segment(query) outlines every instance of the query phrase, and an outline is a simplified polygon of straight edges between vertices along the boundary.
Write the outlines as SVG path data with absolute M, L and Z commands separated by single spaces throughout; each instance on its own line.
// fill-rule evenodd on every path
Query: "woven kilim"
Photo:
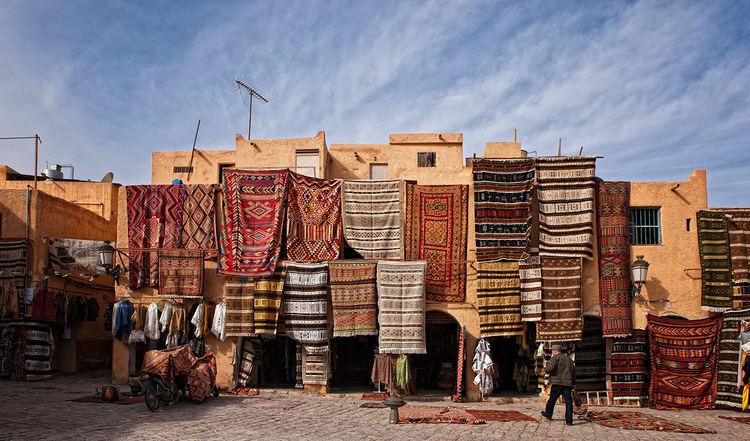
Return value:
M 329 270 L 331 297 L 333 312 L 333 337 L 344 337 L 360 335 L 377 335 L 377 313 L 376 262 L 360 261 L 330 261 Z
M 326 263 L 288 263 L 283 296 L 283 312 L 286 328 L 286 335 L 303 345 L 306 353 L 327 351 L 329 339 L 327 299 L 328 295 L 328 268 Z
M 158 286 L 158 252 L 141 250 L 147 249 L 178 248 L 181 238 L 183 213 L 185 197 L 185 190 L 183 185 L 139 185 L 126 187 L 128 219 L 129 287 L 133 290 L 146 286 Z
M 316 345 L 312 347 L 305 345 L 303 352 L 302 375 L 302 384 L 327 385 L 329 375 L 330 359 L 330 355 L 327 345 L 322 348 Z
M 22 305 L 22 298 L 26 282 L 27 269 L 30 245 L 28 239 L 0 239 L 0 290 L 7 285 L 12 285 L 15 289 L 18 299 L 18 304 Z M 16 315 L 19 311 L 14 312 Z
M 719 312 L 732 308 L 733 293 L 732 288 L 732 271 L 730 257 L 730 247 L 727 223 L 727 216 L 722 212 L 701 211 L 697 212 L 698 223 L 698 235 L 701 269 L 702 286 L 701 305 L 702 309 L 710 311 Z
M 741 320 L 750 321 L 750 309 L 735 311 L 724 311 L 719 344 L 718 377 L 716 406 L 741 409 L 742 399 L 742 386 L 740 360 L 740 342 L 739 337 Z
M 540 256 L 555 257 L 577 257 L 592 258 L 593 253 L 595 178 L 595 157 L 540 157 L 536 159 L 537 187 L 537 195 L 539 202 L 539 227 Z
M 503 259 L 522 260 L 529 256 L 528 247 L 531 219 L 531 192 L 534 181 L 534 159 L 514 159 L 508 160 L 480 159 L 473 162 L 473 183 L 474 187 L 476 252 L 478 261 L 492 261 Z
M 542 316 L 542 284 L 541 263 L 537 248 L 530 248 L 530 256 L 519 263 L 520 288 L 521 292 L 521 320 L 527 322 L 535 322 L 541 320 Z
M 630 222 L 629 217 L 629 202 L 630 184 L 626 182 L 614 182 L 600 181 L 598 187 L 598 251 L 600 284 L 599 282 L 603 336 L 608 337 L 622 337 L 630 335 L 632 331 L 631 288 L 629 241 Z
M 477 287 L 478 307 L 480 322 L 480 337 L 507 336 L 521 335 L 524 331 L 521 319 L 521 300 L 519 270 L 518 262 L 507 261 L 509 262 L 477 262 Z
M 23 365 L 24 369 L 24 380 L 43 380 L 52 378 L 52 361 L 54 357 L 54 339 L 52 330 L 49 324 L 40 322 L 24 322 L 19 326 L 23 328 L 21 332 L 25 334 L 24 357 Z
M 597 319 L 586 317 L 584 319 L 583 338 L 575 343 L 575 357 L 576 389 L 580 391 L 600 391 L 606 389 L 606 348 L 602 334 L 602 329 L 601 322 Z
M 255 332 L 259 334 L 277 334 L 279 330 L 279 324 L 283 290 L 286 276 L 286 268 L 281 265 L 277 265 L 273 274 L 270 277 L 255 279 L 254 306 L 254 316 Z
M 611 396 L 614 405 L 622 405 L 639 399 L 644 402 L 648 395 L 648 366 L 647 335 L 645 330 L 633 330 L 632 336 L 623 338 L 617 338 L 613 340 L 613 348 L 611 353 L 610 372 Z
M 181 240 L 181 247 L 190 250 L 205 250 L 207 257 L 214 257 L 217 253 L 215 214 L 215 187 L 211 185 L 204 185 L 185 185 L 185 197 L 183 209 Z
M 611 428 L 629 430 L 668 432 L 700 434 L 710 434 L 716 432 L 678 422 L 674 422 L 658 417 L 638 412 L 604 411 L 597 411 L 591 410 L 583 418 L 588 421 L 603 426 Z
M 371 181 L 343 181 L 344 213 L 343 221 L 345 238 L 350 247 L 354 249 L 365 259 L 399 259 L 403 257 L 402 230 L 402 182 L 397 180 L 375 180 Z
M 728 230 L 730 246 L 730 251 L 732 271 L 732 279 L 735 284 L 740 283 L 750 283 L 750 211 L 738 210 L 727 210 L 726 213 L 730 216 L 728 220 Z
M 648 328 L 650 348 L 651 374 L 651 381 L 649 397 L 649 405 L 653 408 L 714 409 L 717 389 L 717 369 L 718 342 L 722 321 L 721 316 L 698 320 L 680 320 L 648 315 Z
M 456 402 L 463 402 L 464 400 L 463 396 L 464 370 L 465 348 L 465 340 L 466 330 L 464 326 L 462 326 L 459 331 L 459 340 L 457 354 L 457 369 L 455 393 L 451 397 L 451 401 Z
M 224 227 L 222 233 L 222 250 L 220 258 L 220 273 L 232 275 L 262 277 L 272 275 L 279 259 L 287 190 L 288 170 L 270 171 L 255 171 L 225 170 L 223 187 L 224 199 Z
M 244 336 L 248 336 L 255 333 L 254 316 L 254 283 L 230 282 L 224 283 L 224 301 L 226 305 L 226 319 L 225 328 L 227 337 Z
M 541 257 L 542 271 L 542 320 L 538 323 L 536 340 L 550 342 L 576 341 L 582 338 L 583 329 L 582 308 L 582 291 L 581 287 L 582 275 L 582 262 L 580 258 L 559 258 Z
M 379 261 L 377 269 L 379 340 L 379 352 L 385 354 L 426 354 L 425 335 L 425 280 L 426 262 L 403 262 Z
M 405 245 L 405 259 L 410 260 L 427 260 L 426 285 L 426 299 L 441 302 L 461 302 L 465 301 L 468 198 L 468 185 L 437 185 L 429 186 L 406 183 L 406 216 L 404 237 Z
M 305 262 L 320 262 L 338 259 L 340 253 L 342 238 L 341 201 L 341 181 L 320 179 L 305 176 L 290 172 L 291 178 L 288 200 L 288 208 L 287 253 L 290 260 Z
M 197 297 L 202 296 L 203 290 L 204 257 L 204 252 L 199 250 L 167 249 L 159 251 L 159 295 L 186 297 Z

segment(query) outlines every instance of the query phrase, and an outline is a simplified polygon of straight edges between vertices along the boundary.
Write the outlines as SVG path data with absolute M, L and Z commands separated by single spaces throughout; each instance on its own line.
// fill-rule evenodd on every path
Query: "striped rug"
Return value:
M 342 260 L 329 262 L 330 285 L 333 314 L 333 337 L 346 337 L 360 335 L 377 335 L 377 302 L 376 271 L 377 263 L 373 261 L 347 261 Z
M 225 328 L 227 337 L 242 336 L 249 336 L 255 332 L 254 319 L 254 283 L 229 282 L 225 282 L 224 287 L 224 299 L 226 306 L 226 321 Z
M 521 300 L 519 270 L 518 262 L 507 261 L 507 262 L 478 262 L 477 289 L 478 307 L 480 322 L 480 337 L 507 336 L 521 335 L 523 331 L 523 325 L 521 319 Z
M 648 396 L 648 366 L 647 335 L 645 330 L 635 330 L 630 337 L 613 339 L 613 348 L 611 353 L 610 372 L 611 396 L 614 405 L 624 405 L 637 400 L 645 401 Z
M 478 159 L 472 163 L 475 203 L 475 221 L 476 253 L 478 261 L 495 261 L 501 259 L 521 260 L 528 257 L 529 237 L 531 225 L 531 195 L 534 179 L 534 159 L 512 159 L 508 160 Z
M 283 295 L 283 313 L 286 327 L 285 331 L 287 336 L 295 340 L 304 346 L 306 353 L 327 351 L 329 339 L 327 299 L 328 295 L 328 267 L 326 263 L 288 263 Z
M 600 391 L 606 389 L 606 348 L 603 337 L 601 321 L 597 318 L 584 317 L 584 323 L 583 338 L 575 343 L 575 358 L 576 388 L 580 391 Z
M 198 298 L 202 297 L 203 291 L 204 259 L 204 251 L 200 250 L 170 249 L 163 249 L 158 252 L 159 258 L 159 295 L 175 297 L 188 297 Z
M 582 278 L 582 263 L 581 258 L 559 258 L 541 257 L 542 273 L 542 318 L 537 327 L 536 341 L 551 342 L 576 341 L 582 339 L 583 330 L 581 276 Z
M 739 309 L 750 307 L 750 211 L 738 209 L 716 209 L 714 210 L 726 213 L 729 217 L 727 221 L 730 247 L 730 254 L 732 271 L 733 291 L 733 309 Z
M 302 384 L 327 385 L 328 381 L 330 366 L 330 354 L 326 345 L 323 349 L 317 346 L 309 347 L 305 345 L 303 350 L 302 375 Z
M 23 304 L 23 295 L 26 282 L 29 248 L 29 241 L 26 239 L 0 239 L 0 290 L 6 285 L 13 285 L 18 297 L 18 305 Z M 15 311 L 16 315 L 20 311 Z
M 277 265 L 273 273 L 270 277 L 255 279 L 254 307 L 254 316 L 255 332 L 259 334 L 270 334 L 274 335 L 278 333 L 281 305 L 286 273 L 286 267 L 282 265 Z
M 343 221 L 345 238 L 349 246 L 359 253 L 364 259 L 399 259 L 403 257 L 402 226 L 402 181 L 396 180 L 375 180 L 371 181 L 344 181 L 343 185 L 344 211 Z
M 413 261 L 409 262 L 379 261 L 377 269 L 379 339 L 379 352 L 395 354 L 426 354 L 425 335 L 425 280 L 426 262 Z
M 541 265 L 538 248 L 530 248 L 530 256 L 519 263 L 519 267 L 521 298 L 521 319 L 525 322 L 535 322 L 541 320 L 542 314 L 542 282 Z
M 719 312 L 732 308 L 733 293 L 732 288 L 732 270 L 730 258 L 730 252 L 729 235 L 727 225 L 727 217 L 723 212 L 699 211 L 697 215 L 698 221 L 698 235 L 702 283 L 701 308 L 708 311 Z
M 539 218 L 540 226 L 539 239 L 541 256 L 552 257 L 582 257 L 591 259 L 593 255 L 595 176 L 595 157 L 540 157 L 536 159 L 537 175 L 537 194 L 539 202 Z
M 750 321 L 750 309 L 735 311 L 727 311 L 723 313 L 723 319 L 719 342 L 718 378 L 716 402 L 717 406 L 741 409 L 742 400 L 741 386 L 742 387 L 740 363 L 740 342 L 739 338 L 740 324 L 743 320 Z

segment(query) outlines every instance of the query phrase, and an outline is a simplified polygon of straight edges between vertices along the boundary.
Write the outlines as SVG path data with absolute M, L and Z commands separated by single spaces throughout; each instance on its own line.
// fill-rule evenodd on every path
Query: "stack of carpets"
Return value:
M 253 171 L 225 170 L 223 186 L 224 200 L 224 225 L 221 238 L 222 250 L 219 262 L 219 271 L 223 274 L 242 276 L 264 277 L 273 274 L 279 258 L 287 192 L 288 170 L 270 171 Z
M 701 304 L 702 309 L 710 311 L 719 312 L 732 308 L 733 304 L 732 277 L 732 268 L 730 258 L 730 248 L 727 217 L 724 213 L 709 211 L 699 211 L 697 215 L 698 221 L 698 234 L 701 270 L 701 283 L 702 287 Z
M 520 288 L 521 292 L 521 319 L 525 322 L 535 322 L 541 320 L 542 316 L 542 273 L 540 257 L 538 248 L 530 248 L 530 256 L 519 263 Z
M 342 236 L 341 206 L 341 181 L 314 178 L 290 172 L 290 185 L 288 197 L 288 206 L 287 255 L 290 260 L 305 262 L 321 262 L 338 259 L 340 253 Z
M 203 292 L 204 252 L 200 250 L 170 249 L 168 250 L 159 250 L 159 295 L 163 295 L 173 297 L 200 297 Z
M 542 257 L 542 290 L 543 294 L 542 303 L 542 318 L 537 327 L 536 341 L 551 342 L 576 341 L 581 339 L 583 335 L 582 298 L 581 278 L 582 274 L 582 258 L 560 258 Z
M 472 163 L 475 206 L 475 220 L 476 252 L 478 261 L 495 261 L 500 259 L 521 260 L 529 256 L 528 247 L 532 213 L 531 196 L 534 179 L 534 160 L 525 158 L 508 160 L 478 159 Z
M 331 300 L 333 312 L 333 337 L 344 337 L 360 335 L 377 335 L 377 302 L 376 273 L 377 263 L 373 261 L 329 261 L 329 269 Z
M 647 335 L 645 330 L 633 330 L 633 336 L 614 339 L 611 355 L 610 373 L 611 395 L 614 405 L 621 405 L 639 401 L 644 402 L 648 395 L 648 366 Z
M 254 284 L 243 282 L 226 282 L 224 285 L 224 301 L 226 305 L 225 330 L 225 335 L 230 337 L 237 336 L 248 336 L 255 333 L 254 312 Z
M 576 385 L 577 389 L 583 391 L 602 390 L 606 389 L 606 349 L 602 333 L 601 323 L 598 319 L 584 318 L 584 328 L 582 340 L 575 343 L 575 355 Z
M 343 196 L 344 212 L 343 221 L 345 238 L 349 246 L 359 253 L 364 259 L 399 259 L 403 257 L 402 232 L 402 182 L 398 180 L 375 180 L 371 181 L 343 181 Z
M 523 325 L 521 319 L 521 298 L 519 272 L 519 262 L 505 261 L 507 262 L 478 262 L 477 287 L 478 307 L 480 322 L 480 334 L 481 338 L 497 336 L 514 336 L 523 334 Z
M 9 370 L 11 379 L 26 380 L 30 381 L 37 380 L 43 380 L 52 378 L 52 361 L 54 354 L 54 338 L 49 324 L 40 322 L 11 322 L 3 324 L 3 327 L 15 327 L 15 348 Z
M 607 337 L 625 337 L 630 335 L 632 331 L 631 288 L 629 237 L 630 224 L 629 215 L 629 204 L 630 184 L 626 182 L 612 182 L 600 181 L 598 188 L 598 211 L 599 227 L 598 246 L 599 250 L 600 298 L 603 335 Z
M 426 299 L 441 302 L 461 302 L 465 301 L 468 204 L 468 185 L 420 185 L 406 183 L 406 214 L 404 238 L 405 246 L 405 259 L 410 260 L 427 260 L 426 285 Z
M 379 353 L 404 354 L 426 354 L 425 335 L 425 278 L 426 262 L 403 262 L 379 261 L 377 269 L 378 307 L 379 337 Z
M 277 264 L 273 274 L 269 277 L 255 279 L 254 300 L 254 320 L 255 332 L 259 334 L 267 334 L 274 335 L 279 332 L 279 323 L 283 292 L 286 274 L 286 267 Z
M 717 389 L 717 364 L 719 332 L 722 324 L 722 316 L 698 320 L 680 320 L 648 315 L 648 330 L 650 342 L 651 364 L 651 381 L 649 397 L 649 406 L 655 408 L 714 409 Z
M 288 263 L 283 295 L 283 314 L 285 322 L 285 331 L 287 336 L 295 340 L 303 346 L 306 353 L 326 352 L 328 348 L 329 339 L 327 298 L 328 294 L 328 266 L 324 263 Z
M 716 402 L 717 406 L 740 409 L 742 404 L 742 391 L 743 385 L 741 372 L 740 359 L 741 352 L 739 335 L 740 331 L 740 322 L 745 321 L 750 321 L 750 309 L 724 312 L 719 343 L 718 380 Z

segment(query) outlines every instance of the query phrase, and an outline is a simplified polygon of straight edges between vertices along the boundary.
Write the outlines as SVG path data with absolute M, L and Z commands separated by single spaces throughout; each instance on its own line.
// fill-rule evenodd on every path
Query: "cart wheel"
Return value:
M 217 398 L 219 397 L 219 391 L 218 387 L 214 387 L 213 390 L 213 396 Z
M 151 382 L 146 382 L 145 386 L 143 391 L 145 404 L 150 411 L 155 412 L 159 409 L 160 405 L 160 401 L 159 394 L 155 385 Z

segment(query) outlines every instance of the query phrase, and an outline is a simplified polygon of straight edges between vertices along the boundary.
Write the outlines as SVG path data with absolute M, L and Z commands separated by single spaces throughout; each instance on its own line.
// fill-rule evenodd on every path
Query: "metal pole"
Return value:
M 250 140 L 251 136 L 251 127 L 252 113 L 253 95 L 254 94 L 250 93 L 249 110 L 248 130 L 248 140 Z
M 34 179 L 34 189 L 37 190 L 38 172 L 38 151 L 40 139 L 38 134 L 35 134 L 35 158 Z

